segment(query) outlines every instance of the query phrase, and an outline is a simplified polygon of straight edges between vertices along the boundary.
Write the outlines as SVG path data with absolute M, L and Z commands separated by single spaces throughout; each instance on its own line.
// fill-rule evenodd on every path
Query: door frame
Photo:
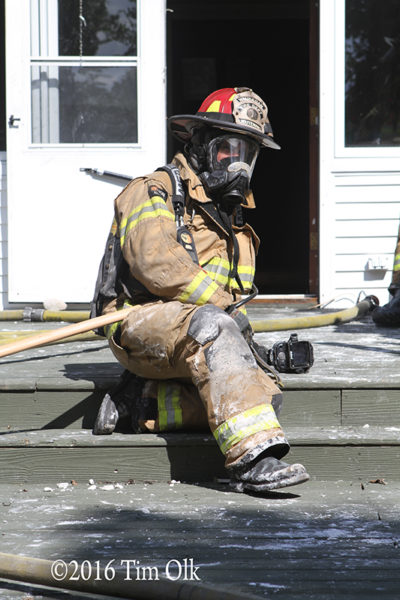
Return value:
M 309 5 L 309 109 L 310 120 L 309 127 L 309 294 L 319 298 L 319 205 L 320 201 L 319 188 L 319 70 L 319 4 L 318 0 L 310 0 Z

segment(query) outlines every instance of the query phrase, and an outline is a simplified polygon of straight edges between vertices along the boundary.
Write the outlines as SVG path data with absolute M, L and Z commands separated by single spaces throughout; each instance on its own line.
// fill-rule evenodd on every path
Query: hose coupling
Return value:
M 28 322 L 40 322 L 44 321 L 44 309 L 34 309 L 31 307 L 26 307 L 23 309 L 22 318 L 23 316 L 23 321 Z
M 368 302 L 369 306 L 369 312 L 371 312 L 376 308 L 379 306 L 379 299 L 374 295 L 369 295 L 364 298 L 364 301 Z

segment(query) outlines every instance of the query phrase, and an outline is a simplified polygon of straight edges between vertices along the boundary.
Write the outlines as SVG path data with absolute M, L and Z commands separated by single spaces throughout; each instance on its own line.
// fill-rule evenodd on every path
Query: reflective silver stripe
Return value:
M 226 454 L 230 448 L 242 440 L 252 435 L 261 431 L 267 431 L 271 429 L 280 429 L 280 424 L 276 417 L 275 412 L 271 404 L 262 404 L 254 407 L 234 416 L 223 423 L 213 432 L 215 438 L 222 452 Z
M 226 277 L 228 277 L 229 273 L 229 269 L 225 268 L 221 263 L 218 264 L 209 262 L 202 266 L 206 270 L 210 273 L 216 274 L 220 274 Z
M 181 302 L 201 305 L 205 304 L 214 293 L 219 289 L 218 284 L 211 279 L 204 270 L 200 270 L 182 294 L 178 298 Z
M 180 404 L 180 388 L 178 385 L 165 382 L 160 382 L 158 386 L 158 396 L 157 394 L 158 407 L 159 429 L 163 431 L 180 428 L 182 427 L 182 412 Z
M 228 276 L 228 272 L 224 272 L 215 265 L 205 265 L 203 268 L 208 272 L 210 276 L 213 281 L 218 281 L 222 286 L 226 286 L 228 282 L 229 278 Z
M 252 284 L 254 277 L 254 271 L 253 273 L 243 272 L 239 267 L 238 272 L 238 273 L 242 282 L 251 282 Z
M 123 246 L 126 234 L 138 224 L 143 219 L 164 216 L 169 219 L 174 220 L 174 216 L 172 214 L 167 208 L 165 201 L 160 196 L 154 196 L 140 205 L 125 219 L 121 222 L 120 231 L 121 247 Z

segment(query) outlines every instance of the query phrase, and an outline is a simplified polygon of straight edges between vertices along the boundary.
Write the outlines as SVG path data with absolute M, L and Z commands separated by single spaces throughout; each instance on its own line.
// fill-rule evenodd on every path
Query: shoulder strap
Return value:
M 185 199 L 185 194 L 179 170 L 174 164 L 168 164 L 164 166 L 157 169 L 157 171 L 163 171 L 167 172 L 170 178 L 172 186 L 172 202 L 175 213 L 176 219 L 177 221 L 181 219 L 183 220 Z
M 172 186 L 172 203 L 174 210 L 177 229 L 177 240 L 186 250 L 192 259 L 197 264 L 199 264 L 197 253 L 195 246 L 193 237 L 191 233 L 184 224 L 184 220 L 185 194 L 179 170 L 174 164 L 169 164 L 157 169 L 157 171 L 163 171 L 167 172 L 170 178 Z

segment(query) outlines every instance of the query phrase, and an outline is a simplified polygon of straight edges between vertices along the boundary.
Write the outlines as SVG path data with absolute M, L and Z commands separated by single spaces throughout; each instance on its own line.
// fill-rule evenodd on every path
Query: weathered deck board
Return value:
M 102 566 L 114 558 L 115 565 L 126 559 L 138 560 L 142 566 L 157 566 L 161 573 L 168 561 L 192 558 L 203 583 L 213 583 L 255 594 L 261 598 L 277 598 L 282 600 L 343 597 L 347 600 L 383 597 L 389 600 L 397 600 L 400 586 L 400 527 L 398 502 L 400 483 L 381 485 L 344 482 L 312 482 L 261 498 L 233 493 L 222 485 L 146 484 L 121 484 L 105 490 L 99 485 L 90 489 L 87 483 L 60 489 L 44 482 L 41 486 L 0 486 L 1 527 L 0 534 L 2 551 L 50 559 L 101 561 Z M 0 583 L 1 599 L 8 600 L 22 596 L 13 595 Z
M 194 482 L 226 477 L 223 458 L 212 436 L 207 434 L 124 435 L 94 436 L 88 430 L 44 430 L 0 433 L 0 482 L 38 483 L 47 477 L 52 481 L 59 479 L 84 481 L 91 477 L 109 481 L 117 479 L 141 481 L 145 480 L 164 481 L 175 479 Z M 288 428 L 287 433 L 293 447 L 287 458 L 289 462 L 300 462 L 306 465 L 311 476 L 320 480 L 347 479 L 359 480 L 383 478 L 389 480 L 399 479 L 400 444 L 400 428 L 393 427 L 381 428 L 324 427 L 302 428 Z
M 400 389 L 400 372 L 398 368 L 400 353 L 400 328 L 377 328 L 369 316 L 359 321 L 298 331 L 299 338 L 313 341 L 315 353 L 315 365 L 307 374 L 282 376 L 286 389 L 320 389 L 363 388 L 380 389 L 390 387 Z M 66 389 L 93 389 L 100 386 L 107 386 L 122 370 L 109 350 L 106 341 L 66 343 L 32 350 L 5 358 L 0 361 L 0 389 L 16 389 L 16 385 L 22 383 L 31 389 Z M 315 315 L 316 311 L 264 304 L 249 306 L 248 312 L 251 320 Z M 289 338 L 290 331 L 256 333 L 256 340 L 270 347 L 274 342 Z M 2 329 L 32 329 L 55 328 L 63 325 L 58 323 L 2 324 Z
M 285 401 L 281 419 L 292 445 L 289 462 L 304 462 L 312 477 L 309 483 L 261 498 L 231 493 L 226 485 L 215 483 L 194 485 L 164 482 L 174 480 L 225 477 L 222 458 L 211 435 L 137 436 L 117 434 L 107 437 L 92 436 L 90 430 L 97 407 L 105 390 L 115 381 L 121 370 L 104 342 L 65 344 L 33 350 L 0 361 L 0 550 L 39 557 L 84 560 L 139 559 L 142 565 L 157 565 L 161 570 L 167 561 L 192 556 L 203 581 L 249 592 L 261 598 L 316 600 L 377 600 L 398 600 L 400 585 L 400 459 L 400 329 L 377 329 L 369 317 L 360 322 L 300 331 L 299 337 L 314 342 L 315 366 L 305 375 L 283 375 Z M 26 600 L 29 595 L 45 600 L 52 598 L 77 599 L 76 595 L 33 592 L 33 588 L 0 583 L 0 597 L 5 600 Z M 248 310 L 252 319 L 313 314 L 291 308 L 256 305 Z M 257 341 L 268 345 L 288 337 L 290 332 L 256 334 Z M 79 483 L 60 490 L 56 484 L 73 480 Z M 165 483 L 138 483 L 159 478 Z M 92 477 L 97 485 L 91 490 L 87 482 Z M 16 329 L 27 329 L 27 324 L 14 324 Z M 387 485 L 369 483 L 383 478 Z M 43 330 L 43 323 L 28 326 Z M 60 324 L 45 324 L 52 329 Z

